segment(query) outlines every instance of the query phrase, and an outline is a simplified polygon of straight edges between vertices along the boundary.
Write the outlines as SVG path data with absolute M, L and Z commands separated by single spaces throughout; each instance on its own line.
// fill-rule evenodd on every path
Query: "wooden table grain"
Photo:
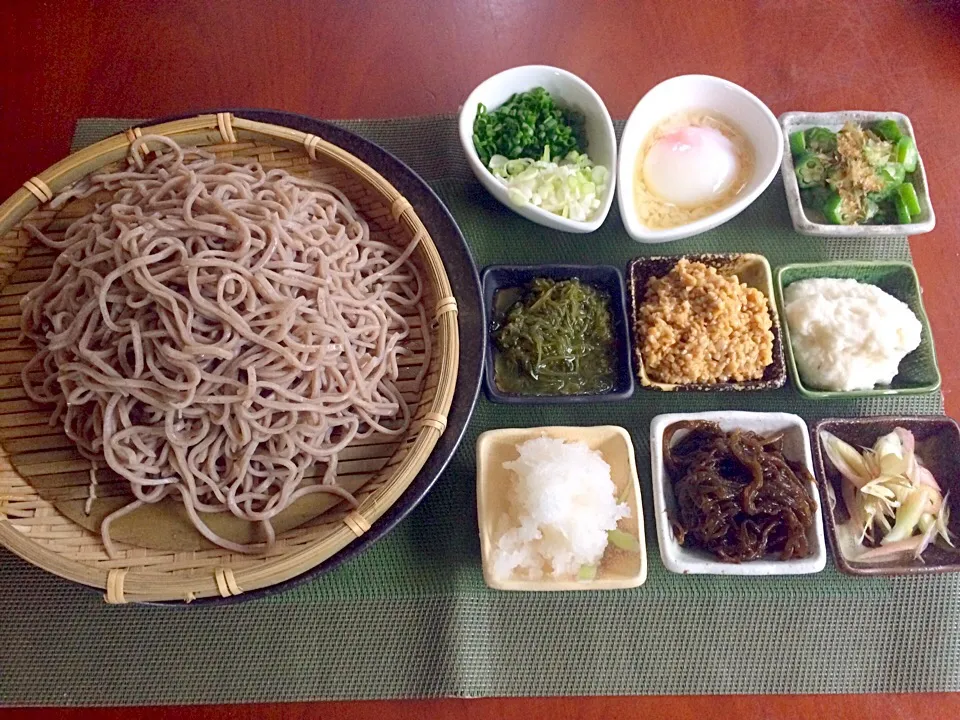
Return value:
M 687 72 L 723 76 L 754 91 L 777 114 L 790 110 L 872 109 L 905 111 L 912 119 L 927 168 L 939 225 L 911 243 L 936 341 L 948 414 L 960 412 L 960 330 L 951 318 L 960 298 L 956 280 L 960 229 L 960 154 L 957 150 L 960 109 L 960 5 L 952 0 L 861 0 L 854 2 L 755 0 L 751 2 L 522 0 L 339 0 L 210 0 L 105 2 L 7 1 L 0 32 L 0 197 L 67 153 L 75 120 L 82 116 L 154 116 L 220 107 L 270 107 L 327 118 L 407 116 L 454 112 L 473 86 L 500 69 L 527 63 L 554 64 L 578 73 L 596 88 L 615 117 L 625 117 L 645 91 L 662 79 Z M 826 713 L 835 718 L 946 718 L 960 715 L 958 695 L 768 696 L 439 700 L 151 709 L 150 718 L 392 717 L 396 718 L 659 717 L 710 719 L 723 717 L 790 718 Z M 14 710 L 7 717 L 118 719 L 149 714 L 116 709 Z

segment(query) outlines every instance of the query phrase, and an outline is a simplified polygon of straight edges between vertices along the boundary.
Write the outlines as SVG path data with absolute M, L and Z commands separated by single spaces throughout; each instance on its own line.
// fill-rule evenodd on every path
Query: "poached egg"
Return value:
M 730 192 L 740 170 L 740 160 L 735 146 L 724 134 L 714 128 L 689 126 L 672 131 L 656 140 L 647 153 L 643 163 L 643 178 L 648 188 L 665 201 L 681 207 L 694 207 L 714 202 Z

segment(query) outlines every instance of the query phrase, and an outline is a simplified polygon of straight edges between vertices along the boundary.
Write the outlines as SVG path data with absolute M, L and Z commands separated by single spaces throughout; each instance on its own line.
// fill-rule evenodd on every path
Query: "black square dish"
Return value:
M 563 395 L 527 395 L 502 392 L 496 385 L 494 367 L 497 350 L 493 333 L 488 332 L 488 336 L 484 370 L 485 390 L 488 398 L 496 403 L 534 404 L 578 403 L 623 400 L 633 395 L 634 385 L 630 354 L 624 283 L 621 272 L 614 266 L 576 265 L 496 265 L 487 267 L 482 273 L 482 287 L 485 323 L 488 329 L 493 325 L 495 296 L 498 290 L 523 287 L 536 278 L 548 278 L 554 280 L 577 279 L 609 295 L 615 346 L 616 380 L 612 389 L 603 393 Z
M 854 575 L 906 575 L 960 572 L 960 550 L 948 550 L 935 543 L 926 549 L 921 560 L 900 558 L 886 562 L 857 562 L 850 557 L 847 545 L 839 530 L 850 518 L 842 493 L 840 473 L 826 457 L 820 434 L 824 430 L 855 447 L 872 447 L 877 438 L 901 426 L 915 436 L 917 454 L 939 483 L 953 510 L 957 510 L 956 499 L 960 494 L 960 427 L 952 418 L 941 416 L 915 416 L 911 417 L 869 417 L 824 419 L 814 425 L 811 434 L 814 468 L 820 487 L 824 510 L 837 566 L 842 572 Z M 960 512 L 952 512 L 948 526 L 955 543 L 960 534 Z
M 630 332 L 634 345 L 634 359 L 637 365 L 639 378 L 642 386 L 649 389 L 664 391 L 745 391 L 768 390 L 782 387 L 786 380 L 786 367 L 784 356 L 782 333 L 774 295 L 772 275 L 769 263 L 765 257 L 750 253 L 708 254 L 674 256 L 638 257 L 630 262 L 627 269 L 630 297 Z M 696 383 L 674 384 L 655 381 L 647 375 L 641 351 L 642 343 L 636 332 L 636 319 L 639 307 L 643 300 L 649 279 L 665 277 L 680 260 L 685 258 L 691 262 L 699 262 L 716 269 L 719 274 L 726 276 L 736 276 L 740 282 L 760 291 L 766 298 L 771 320 L 771 332 L 773 336 L 772 361 L 765 369 L 761 379 L 738 382 Z

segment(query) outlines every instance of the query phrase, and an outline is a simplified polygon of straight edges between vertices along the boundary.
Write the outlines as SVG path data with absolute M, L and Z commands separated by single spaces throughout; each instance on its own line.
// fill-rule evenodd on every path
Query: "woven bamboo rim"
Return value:
M 348 152 L 319 138 L 293 129 L 218 113 L 128 130 L 72 154 L 25 183 L 0 208 L 0 543 L 22 558 L 62 577 L 104 590 L 107 602 L 186 601 L 206 597 L 231 597 L 289 580 L 328 560 L 365 532 L 398 500 L 422 468 L 444 430 L 457 379 L 459 348 L 456 302 L 438 250 L 410 203 L 381 175 Z M 34 350 L 18 344 L 19 298 L 48 273 L 55 255 L 30 239 L 21 226 L 27 220 L 55 235 L 84 211 L 71 202 L 57 212 L 43 206 L 57 193 L 88 174 L 124 160 L 134 139 L 149 134 L 168 135 L 184 146 L 199 146 L 224 157 L 256 157 L 264 167 L 285 169 L 336 184 L 366 218 L 373 232 L 386 241 L 401 245 L 420 235 L 421 241 L 413 257 L 424 278 L 429 327 L 419 328 L 420 345 L 411 348 L 422 359 L 422 333 L 430 332 L 434 348 L 421 396 L 408 385 L 400 388 L 416 408 L 406 437 L 368 441 L 347 448 L 340 464 L 364 485 L 356 494 L 360 507 L 350 512 L 336 508 L 279 536 L 275 547 L 263 556 L 243 556 L 219 548 L 181 552 L 122 545 L 116 559 L 107 558 L 98 536 L 69 519 L 55 507 L 56 498 L 71 499 L 86 491 L 89 462 L 81 459 L 60 429 L 48 427 L 49 411 L 28 401 L 19 382 L 19 370 Z M 55 488 L 42 495 L 34 485 L 40 477 Z M 415 367 L 401 372 L 401 379 L 413 377 Z

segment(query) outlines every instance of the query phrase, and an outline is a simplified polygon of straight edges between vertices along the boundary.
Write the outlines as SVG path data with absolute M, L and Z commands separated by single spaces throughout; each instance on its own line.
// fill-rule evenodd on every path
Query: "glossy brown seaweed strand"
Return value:
M 783 457 L 781 435 L 765 437 L 741 429 L 724 433 L 716 423 L 705 421 L 682 421 L 669 426 L 664 435 L 665 463 L 677 503 L 677 512 L 672 522 L 675 535 L 682 545 L 706 550 L 725 563 L 760 559 L 767 555 L 776 555 L 782 560 L 806 557 L 813 551 L 807 539 L 817 508 L 809 491 L 810 473 L 802 466 Z M 671 447 L 674 434 L 687 429 L 688 434 Z

